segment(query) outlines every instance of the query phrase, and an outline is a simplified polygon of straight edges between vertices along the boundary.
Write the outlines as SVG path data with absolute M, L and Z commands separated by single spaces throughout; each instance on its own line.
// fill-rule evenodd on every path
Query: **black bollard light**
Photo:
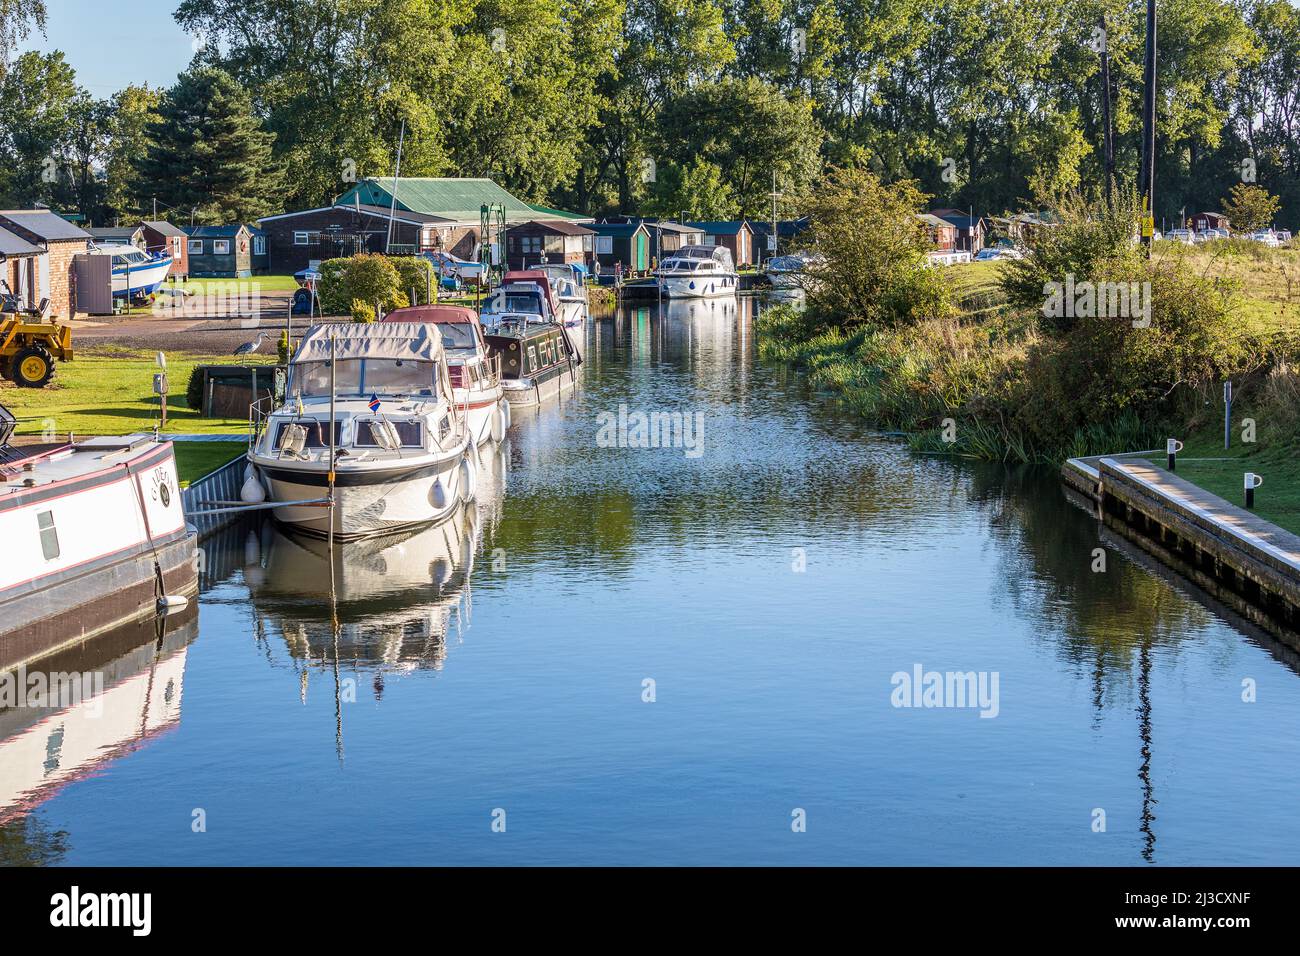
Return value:
M 1184 447 L 1182 442 L 1176 439 L 1170 438 L 1166 441 L 1167 463 L 1167 467 L 1171 472 L 1176 470 L 1176 455 Z
M 1254 509 L 1255 489 L 1263 485 L 1263 476 L 1248 472 L 1244 476 L 1245 502 L 1247 509 Z

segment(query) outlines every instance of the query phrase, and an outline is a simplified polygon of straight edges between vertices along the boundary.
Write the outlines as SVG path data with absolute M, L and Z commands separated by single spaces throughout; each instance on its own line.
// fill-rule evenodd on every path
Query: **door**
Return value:
M 102 255 L 78 254 L 74 259 L 75 301 L 73 307 L 76 311 L 92 314 L 112 314 L 111 276 L 112 256 Z M 55 312 L 61 312 L 65 303 L 54 303 Z
M 647 238 L 644 232 L 638 232 L 636 236 L 636 248 L 635 267 L 636 271 L 645 271 L 647 268 Z

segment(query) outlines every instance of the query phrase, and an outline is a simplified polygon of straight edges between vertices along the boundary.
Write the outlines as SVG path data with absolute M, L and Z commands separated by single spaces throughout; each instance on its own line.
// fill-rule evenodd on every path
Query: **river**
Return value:
M 444 526 L 383 545 L 347 545 L 335 558 L 268 525 L 237 528 L 207 542 L 198 615 L 85 652 L 110 677 L 96 719 L 75 710 L 0 715 L 0 861 L 84 864 L 1283 864 L 1293 860 L 1300 824 L 1289 803 L 1300 784 L 1300 690 L 1296 655 L 1150 562 L 1065 498 L 1055 473 L 916 456 L 808 389 L 798 372 L 757 362 L 752 299 L 623 309 L 586 329 L 586 371 L 576 394 L 516 417 L 505 443 L 485 454 L 478 507 Z M 677 447 L 636 447 L 638 414 L 678 414 Z

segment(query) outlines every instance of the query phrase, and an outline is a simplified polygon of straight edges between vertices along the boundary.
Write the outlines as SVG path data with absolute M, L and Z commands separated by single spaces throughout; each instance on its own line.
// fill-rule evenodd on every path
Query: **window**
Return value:
M 214 241 L 214 255 L 229 255 L 231 245 L 230 240 L 225 240 L 219 239 Z
M 198 255 L 203 255 L 204 244 L 202 239 L 191 239 L 188 243 L 188 250 L 189 254 Z
M 261 236 L 253 236 L 253 255 L 265 255 L 265 237 Z
M 542 250 L 542 238 L 539 236 L 519 236 L 519 249 L 522 254 L 539 254 Z
M 390 420 L 389 424 L 393 426 L 403 447 L 423 448 L 423 424 L 418 420 Z M 355 442 L 356 446 L 371 447 L 381 446 L 372 432 L 372 420 L 359 420 L 357 424 L 357 429 Z
M 613 236 L 607 236 L 599 235 L 595 237 L 595 252 L 598 254 L 613 254 Z
M 294 245 L 303 246 L 319 244 L 321 240 L 321 233 L 318 231 L 294 231 Z
M 52 513 L 52 511 L 45 511 L 37 514 L 42 549 L 44 557 L 47 561 L 57 559 L 60 555 L 60 547 Z

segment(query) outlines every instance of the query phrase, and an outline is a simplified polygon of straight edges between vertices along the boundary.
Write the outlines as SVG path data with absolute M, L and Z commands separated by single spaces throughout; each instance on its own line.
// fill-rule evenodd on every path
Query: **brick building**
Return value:
M 51 303 L 51 315 L 70 320 L 77 311 L 76 288 L 74 276 L 74 257 L 87 251 L 90 235 L 47 209 L 0 211 L 0 227 L 42 250 L 39 256 L 27 259 L 21 275 L 15 280 L 22 284 L 22 289 L 11 286 L 11 291 L 23 295 L 25 303 L 34 306 L 47 297 Z

